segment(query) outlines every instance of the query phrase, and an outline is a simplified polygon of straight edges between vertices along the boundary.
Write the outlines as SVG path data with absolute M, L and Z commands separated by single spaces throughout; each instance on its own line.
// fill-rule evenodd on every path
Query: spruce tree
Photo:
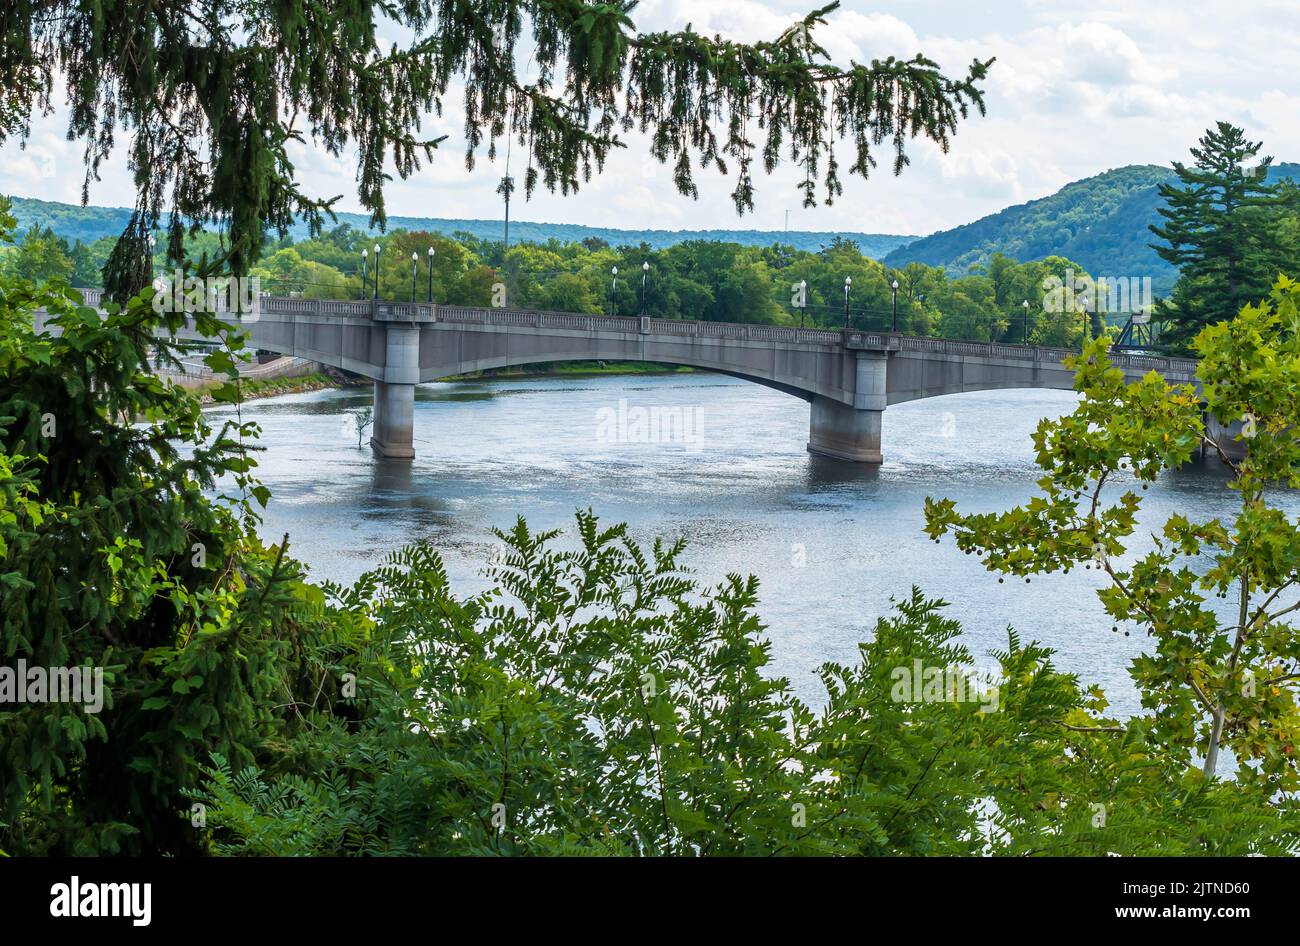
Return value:
M 1183 351 L 1203 327 L 1232 319 L 1245 303 L 1266 297 L 1279 274 L 1296 267 L 1298 248 L 1278 239 L 1278 225 L 1284 212 L 1295 213 L 1297 193 L 1293 187 L 1267 181 L 1271 156 L 1254 163 L 1262 143 L 1247 141 L 1242 129 L 1223 121 L 1199 139 L 1199 146 L 1190 150 L 1195 162 L 1189 167 L 1178 161 L 1173 165 L 1179 184 L 1161 184 L 1158 191 L 1167 204 L 1158 211 L 1166 223 L 1149 229 L 1165 243 L 1151 245 L 1162 258 L 1179 268 L 1181 274 L 1170 298 L 1159 303 L 1156 314 L 1163 327 L 1162 338 L 1167 347 Z
M 148 275 L 138 264 L 139 234 L 165 221 L 170 228 L 169 259 L 180 263 L 185 228 L 217 223 L 228 232 L 228 269 L 242 275 L 257 258 L 267 228 L 283 230 L 301 217 L 317 228 L 335 200 L 305 194 L 296 180 L 291 145 L 308 137 L 334 155 L 356 149 L 359 202 L 384 223 L 383 187 L 392 171 L 409 178 L 443 140 L 420 134 L 423 119 L 441 112 L 448 95 L 463 108 L 467 165 L 511 139 L 527 157 L 522 187 L 528 195 L 539 185 L 568 194 L 600 170 L 620 135 L 635 129 L 648 135 L 652 157 L 671 166 L 674 183 L 683 194 L 695 195 L 695 167 L 736 170 L 733 199 L 739 213 L 753 207 L 755 158 L 768 173 L 784 159 L 802 167 L 805 204 L 820 186 L 828 202 L 841 192 L 835 142 L 844 140 L 852 153 L 848 171 L 865 177 L 877 165 L 876 147 L 888 142 L 895 174 L 906 165 L 905 140 L 921 135 L 947 149 L 951 135 L 972 106 L 983 113 L 981 82 L 991 61 L 973 61 L 965 77 L 949 78 L 925 55 L 836 66 L 812 35 L 836 3 L 811 12 L 771 41 L 748 44 L 699 34 L 689 25 L 676 32 L 639 33 L 630 16 L 636 0 L 407 0 L 399 4 L 342 0 L 101 0 L 16 0 L 0 7 L 0 139 L 26 133 L 32 109 L 48 108 L 57 83 L 64 80 L 71 110 L 70 135 L 86 142 L 87 185 L 123 130 L 134 136 L 128 150 L 138 186 L 137 217 L 125 235 L 136 254 L 120 253 L 109 264 L 105 285 L 118 296 L 140 287 Z M 391 47 L 381 34 L 409 37 Z

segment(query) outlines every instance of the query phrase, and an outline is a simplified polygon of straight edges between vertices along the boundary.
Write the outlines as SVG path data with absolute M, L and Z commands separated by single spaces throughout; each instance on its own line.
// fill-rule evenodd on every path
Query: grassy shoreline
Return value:
M 260 379 L 241 379 L 240 386 L 244 401 L 283 395 L 336 388 L 359 387 L 371 383 L 367 381 L 353 381 L 345 377 L 331 373 L 316 372 L 306 375 Z M 228 382 L 227 378 L 201 382 L 189 388 L 200 396 L 201 403 L 206 406 L 218 403 L 207 392 Z
M 467 373 L 438 379 L 442 381 L 471 381 L 529 377 L 631 375 L 670 374 L 690 373 L 696 370 L 690 367 L 648 362 L 604 362 L 593 360 L 587 361 L 552 362 Z
M 689 367 L 645 362 L 604 363 L 595 361 L 553 363 L 468 373 L 439 379 L 447 382 L 500 380 L 524 378 L 605 376 L 610 375 L 653 375 L 690 373 L 696 370 Z M 320 390 L 367 386 L 372 382 L 330 371 L 290 377 L 259 379 L 243 379 L 240 383 L 244 401 Z M 215 404 L 208 391 L 226 382 L 224 378 L 205 381 L 191 386 L 205 406 Z

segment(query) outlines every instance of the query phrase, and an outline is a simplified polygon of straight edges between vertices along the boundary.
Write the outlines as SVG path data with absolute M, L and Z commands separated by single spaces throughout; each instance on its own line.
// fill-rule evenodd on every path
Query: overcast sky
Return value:
M 845 195 L 832 206 L 803 210 L 790 167 L 757 179 L 756 212 L 738 219 L 728 196 L 733 183 L 712 173 L 699 175 L 699 201 L 677 195 L 666 169 L 643 159 L 635 138 L 608 163 L 605 174 L 569 198 L 538 192 L 530 203 L 515 202 L 513 218 L 629 228 L 783 228 L 788 209 L 790 229 L 924 234 L 976 219 L 1006 206 L 1050 194 L 1066 183 L 1122 165 L 1182 160 L 1202 130 L 1220 118 L 1239 124 L 1279 160 L 1300 160 L 1300 21 L 1294 0 L 1097 0 L 1093 2 L 912 0 L 872 3 L 847 0 L 817 35 L 837 63 L 924 52 L 950 73 L 962 74 L 973 57 L 998 57 L 986 85 L 988 116 L 963 123 L 947 156 L 925 142 L 912 143 L 912 166 L 894 179 L 884 153 L 880 171 L 868 182 L 845 176 Z M 503 170 L 483 160 L 472 175 L 464 169 L 458 96 L 450 95 L 444 118 L 428 130 L 452 136 L 432 166 L 387 188 L 390 214 L 495 219 L 502 209 L 494 190 Z M 640 29 L 673 29 L 692 23 L 697 30 L 743 40 L 774 38 L 800 14 L 818 5 L 784 0 L 642 0 L 632 16 Z M 0 192 L 79 203 L 82 175 L 81 144 L 65 141 L 66 113 L 35 121 L 26 151 L 11 143 L 0 149 Z M 355 166 L 348 156 L 335 159 L 308 145 L 294 150 L 302 182 L 319 196 L 345 195 L 338 208 L 356 211 Z M 115 160 L 91 191 L 92 204 L 130 207 L 134 192 L 123 161 Z

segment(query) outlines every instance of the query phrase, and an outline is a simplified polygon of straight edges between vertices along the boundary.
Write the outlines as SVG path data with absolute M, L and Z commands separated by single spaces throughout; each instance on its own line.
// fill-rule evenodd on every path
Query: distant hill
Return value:
M 18 223 L 17 232 L 20 235 L 34 225 L 46 226 L 70 242 L 90 243 L 104 236 L 120 236 L 129 221 L 132 211 L 124 208 L 111 208 L 74 205 L 9 195 L 13 205 L 12 211 Z
M 701 230 L 631 230 L 512 220 L 510 226 L 511 241 L 544 242 L 552 237 L 566 243 L 595 237 L 604 240 L 612 246 L 648 244 L 653 248 L 661 249 L 689 240 L 716 240 L 748 245 L 768 246 L 775 242 L 808 251 L 817 251 L 838 236 L 856 242 L 865 255 L 879 259 L 892 250 L 914 240 L 915 236 L 845 232 L 744 230 L 719 229 Z M 47 226 L 68 240 L 88 243 L 104 236 L 118 237 L 129 220 L 132 211 L 123 208 L 87 207 L 13 196 L 14 211 L 20 233 L 33 225 Z M 450 235 L 455 232 L 466 232 L 485 240 L 501 240 L 502 220 L 432 218 L 407 216 L 389 216 L 387 229 L 428 230 Z M 369 231 L 367 214 L 338 213 L 338 222 Z M 295 240 L 307 237 L 307 227 L 301 223 L 290 231 Z
M 638 230 L 512 220 L 510 224 L 511 242 L 543 242 L 553 238 L 565 242 L 576 242 L 589 238 L 599 238 L 614 246 L 647 244 L 654 249 L 661 249 L 690 240 L 712 240 L 730 242 L 748 246 L 767 246 L 778 243 L 814 253 L 830 243 L 837 236 L 857 243 L 864 255 L 880 260 L 892 250 L 918 238 L 914 235 L 871 234 L 856 232 L 746 230 L 738 229 L 676 230 L 645 229 Z M 430 218 L 399 216 L 389 216 L 388 229 L 427 230 L 437 231 L 447 235 L 460 230 L 486 240 L 501 240 L 503 227 L 502 220 Z M 338 221 L 367 230 L 369 217 L 361 214 L 339 213 Z M 293 235 L 297 238 L 307 235 L 305 226 Z
M 1147 226 L 1160 221 L 1157 210 L 1162 204 L 1156 187 L 1175 178 L 1172 168 L 1149 165 L 1128 165 L 1067 185 L 1051 196 L 1012 207 L 961 226 L 936 233 L 893 250 L 883 258 L 888 265 L 901 266 L 912 261 L 944 266 L 954 274 L 964 273 L 972 266 L 986 263 L 996 251 L 1024 262 L 1058 254 L 1073 259 L 1094 275 L 1151 277 L 1156 293 L 1167 293 L 1177 278 L 1177 271 L 1147 246 L 1156 239 Z M 1271 181 L 1285 176 L 1300 182 L 1300 163 L 1275 164 L 1270 173 Z
M 1094 275 L 1152 277 L 1154 290 L 1162 295 L 1171 289 L 1178 273 L 1148 246 L 1154 239 L 1147 226 L 1159 222 L 1157 185 L 1175 179 L 1171 168 L 1152 165 L 1129 165 L 1069 184 L 1048 197 L 1017 205 L 967 224 L 922 237 L 850 232 L 708 229 L 704 230 L 632 230 L 513 220 L 510 225 L 511 242 L 558 240 L 568 243 L 596 237 L 614 246 L 647 244 L 657 250 L 696 238 L 763 246 L 777 242 L 814 253 L 838 237 L 855 241 L 866 255 L 897 267 L 913 261 L 945 267 L 955 275 L 964 274 L 973 266 L 985 264 L 997 251 L 1022 262 L 1059 254 L 1075 260 Z M 121 233 L 131 215 L 128 209 L 73 205 L 14 196 L 13 201 L 20 232 L 35 224 L 47 225 L 66 239 L 87 242 Z M 488 241 L 501 239 L 501 220 L 390 216 L 388 229 L 429 230 L 449 235 L 462 231 Z M 1287 177 L 1300 182 L 1300 163 L 1282 163 L 1271 168 L 1270 179 Z M 369 231 L 368 215 L 340 212 L 337 223 Z M 290 231 L 296 240 L 306 237 L 308 228 L 301 224 Z

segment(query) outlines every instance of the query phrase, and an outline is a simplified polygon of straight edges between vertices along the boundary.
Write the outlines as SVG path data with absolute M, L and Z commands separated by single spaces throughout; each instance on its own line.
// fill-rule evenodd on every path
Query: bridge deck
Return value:
M 823 329 L 626 316 L 591 315 L 541 310 L 398 303 L 383 300 L 373 301 L 318 300 L 261 296 L 258 316 L 301 316 L 370 324 L 376 321 L 427 324 L 490 326 L 698 338 L 710 338 L 773 342 L 786 346 L 841 347 L 855 349 L 988 358 L 1061 364 L 1076 350 L 996 342 L 947 339 L 851 329 Z M 1129 372 L 1145 373 L 1154 370 L 1172 381 L 1195 382 L 1196 360 L 1111 351 L 1112 364 Z M 87 305 L 100 306 L 104 290 L 82 289 Z

